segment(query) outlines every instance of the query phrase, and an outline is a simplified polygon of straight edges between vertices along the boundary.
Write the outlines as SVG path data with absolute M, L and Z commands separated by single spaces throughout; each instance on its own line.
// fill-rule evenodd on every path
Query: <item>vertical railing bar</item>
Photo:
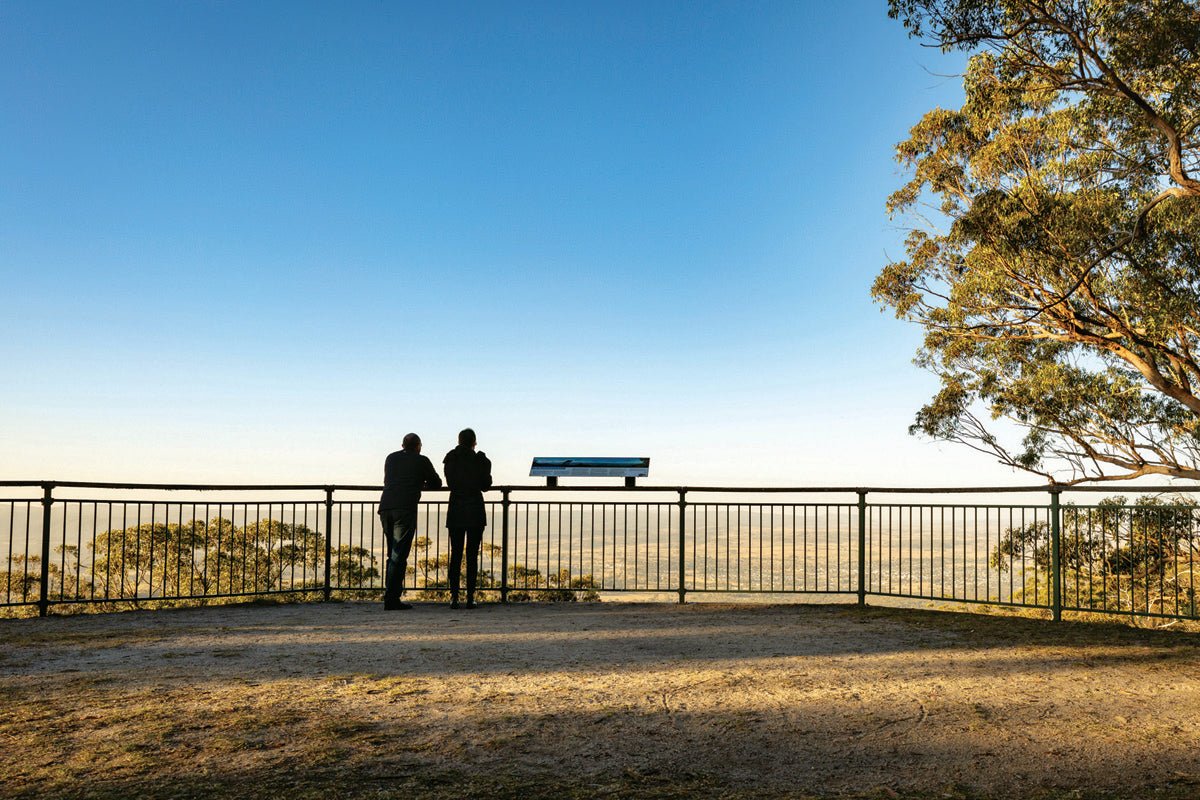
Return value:
M 29 602 L 32 587 L 30 577 L 30 571 L 32 564 L 31 558 L 32 554 L 30 543 L 33 528 L 32 523 L 32 508 L 35 502 L 41 503 L 41 501 L 24 501 L 24 544 L 23 551 L 24 559 L 22 567 L 21 594 L 22 603 Z M 44 560 L 39 556 L 39 563 Z
M 662 540 L 662 509 L 663 507 L 661 503 L 655 503 L 654 507 L 655 513 L 654 534 L 655 532 L 655 591 L 662 591 L 662 573 L 661 575 L 663 545 Z M 670 562 L 668 558 L 668 583 L 670 580 Z
M 1013 603 L 1015 586 L 1014 585 L 1014 548 L 1009 548 L 1008 558 L 1009 562 L 1009 568 L 1008 572 L 1009 578 L 1009 590 L 1008 601 Z M 1008 515 L 1009 519 L 1008 530 L 1011 531 L 1014 523 L 1014 509 L 1010 506 L 1008 509 Z
M 83 551 L 82 547 L 83 511 L 83 502 L 81 501 L 79 505 L 79 511 L 77 519 L 77 547 L 75 556 L 76 566 L 76 584 L 74 590 L 75 599 L 79 599 L 83 597 L 80 586 L 82 578 L 82 561 Z M 93 531 L 94 529 L 95 515 L 93 509 Z
M 127 545 L 128 529 L 128 503 L 122 500 L 122 524 L 121 547 L 120 593 L 120 597 L 124 599 L 126 595 L 126 581 L 127 573 L 126 556 L 128 549 Z
M 49 573 L 51 526 L 51 510 L 54 500 L 52 494 L 54 483 L 43 483 L 42 514 L 43 518 L 42 533 L 42 556 L 40 565 L 39 584 L 39 595 L 38 608 L 40 617 L 48 616 L 49 602 Z
M 951 507 L 950 512 L 950 525 L 951 555 L 950 564 L 951 588 L 949 597 L 952 599 L 957 599 L 957 582 L 956 578 L 957 554 L 956 538 L 957 538 L 955 507 Z M 943 509 L 943 527 L 944 525 L 945 509 Z M 943 560 L 944 558 L 944 548 L 943 550 Z
M 64 500 L 62 504 L 63 509 L 61 535 L 60 536 L 60 569 L 59 567 L 60 583 L 57 599 L 59 602 L 66 600 L 66 568 L 67 534 L 69 510 L 70 504 L 74 501 Z
M 1189 540 L 1188 553 L 1188 580 L 1189 616 L 1195 618 L 1198 614 L 1195 589 L 1195 560 L 1196 550 L 1195 541 L 1196 527 L 1194 506 L 1187 509 L 1188 519 L 1188 536 Z
M 186 540 L 186 544 L 191 545 L 188 550 L 189 572 L 189 588 L 188 593 L 191 597 L 195 595 L 195 578 L 196 568 L 195 543 L 194 539 L 197 528 L 197 502 L 193 500 L 192 507 L 191 520 L 188 535 Z
M 728 591 L 731 577 L 730 556 L 731 545 L 730 540 L 730 504 L 725 504 L 725 540 L 726 546 L 724 578 L 725 578 L 725 591 Z M 719 509 L 716 514 L 719 528 Z
M 1075 608 L 1084 608 L 1084 599 L 1081 584 L 1084 577 L 1084 560 L 1080 560 L 1081 554 L 1085 552 L 1085 546 L 1079 526 L 1079 510 L 1077 505 L 1070 514 L 1074 536 L 1075 548 L 1075 565 L 1072 571 L 1075 587 Z M 1092 558 L 1092 545 L 1097 542 L 1093 531 L 1088 529 L 1087 544 L 1086 549 L 1088 557 L 1086 561 L 1087 567 L 1087 609 L 1097 605 L 1093 597 L 1096 586 L 1096 559 Z
M 792 582 L 791 591 L 794 593 L 798 591 L 797 572 L 796 526 L 796 517 L 797 505 L 793 502 L 790 507 L 791 519 L 791 532 Z
M 141 554 L 140 543 L 142 528 L 142 501 L 136 501 L 136 525 L 135 548 L 135 564 L 134 587 L 134 595 L 135 599 L 140 597 L 141 577 L 140 568 L 141 564 L 140 559 Z
M 763 516 L 764 504 L 756 504 L 758 505 L 748 507 L 748 519 L 752 520 L 751 511 L 753 509 L 758 511 L 758 541 L 759 571 L 758 575 L 759 583 L 759 589 L 765 589 L 763 577 L 764 577 Z M 754 589 L 754 584 L 753 577 L 751 577 L 751 588 Z M 753 530 L 751 527 L 751 537 L 753 537 Z
M 1163 528 L 1163 508 L 1159 507 L 1154 510 L 1157 521 L 1156 528 L 1158 532 L 1159 542 L 1159 613 L 1165 613 L 1165 587 L 1166 557 L 1167 553 L 1165 539 L 1164 541 L 1165 532 Z
M 888 594 L 903 593 L 903 581 L 904 573 L 903 566 L 904 556 L 901 526 L 901 510 L 898 506 L 888 503 L 887 526 L 889 545 L 889 555 Z M 881 511 L 879 521 L 880 527 L 884 525 Z
M 1054 574 L 1050 577 L 1052 582 L 1050 593 L 1050 613 L 1055 622 L 1062 620 L 1062 546 L 1061 512 L 1058 503 L 1058 495 L 1062 494 L 1062 489 L 1050 488 L 1050 568 Z
M 231 533 L 231 544 L 236 545 L 241 552 L 241 562 L 236 574 L 239 583 L 236 592 L 243 595 L 246 591 L 246 583 L 249 570 L 248 564 L 249 530 L 248 503 L 244 502 L 237 503 L 231 502 L 231 511 L 233 523 Z M 233 582 L 235 575 L 231 571 L 229 588 L 231 594 L 235 593 Z M 237 510 L 240 506 L 242 510 L 241 528 L 237 525 Z M 240 530 L 240 536 L 237 535 Z
M 1034 571 L 1034 596 L 1033 605 L 1037 606 L 1041 606 L 1040 597 L 1041 588 L 1040 585 L 1038 560 L 1035 556 L 1033 569 Z M 1027 515 L 1030 509 L 1026 505 L 1019 508 L 1020 520 L 1020 528 L 1023 530 L 1027 529 Z M 1022 575 L 1024 576 L 1028 568 L 1027 563 L 1031 555 L 1022 548 Z M 1035 541 L 1039 540 L 1042 534 L 1040 530 L 1035 532 Z M 1022 603 L 1027 603 L 1027 598 L 1024 597 L 1025 591 L 1023 587 L 1022 592 Z M 1035 516 L 1035 522 L 1037 519 L 1037 508 L 1033 509 Z
M 621 570 L 623 588 L 630 588 L 628 582 L 629 564 L 628 541 L 628 503 L 621 503 L 622 512 L 623 540 Z
M 217 515 L 217 557 L 215 573 L 215 586 L 217 595 L 221 595 L 221 585 L 220 581 L 222 561 L 221 554 L 221 544 L 223 527 L 222 522 L 223 504 L 219 500 Z M 230 524 L 232 537 L 232 529 L 234 512 L 231 507 Z
M 331 582 L 332 558 L 332 532 L 333 498 L 334 489 L 331 485 L 324 487 L 326 512 L 325 517 L 325 547 L 324 558 L 323 601 L 327 602 L 331 600 L 332 587 Z
M 359 547 L 360 553 L 358 557 L 359 565 L 359 584 L 353 588 L 361 590 L 366 588 L 361 579 L 365 576 L 366 572 L 363 553 L 368 553 L 366 542 L 366 502 L 359 501 L 357 504 L 359 513 Z M 280 579 L 282 581 L 282 575 Z
M 192 503 L 192 522 L 185 533 L 183 518 L 183 510 L 185 503 L 181 500 L 178 504 L 177 523 L 178 527 L 177 532 L 175 584 L 177 598 L 193 595 L 192 569 L 194 565 L 194 545 L 192 536 L 195 530 L 194 520 L 195 514 L 195 505 Z M 182 574 L 185 552 L 189 560 L 188 590 L 185 595 L 183 576 Z M 193 544 L 190 550 L 186 549 L 189 543 Z
M 979 530 L 978 526 L 979 520 L 979 508 L 977 505 L 973 511 L 973 552 L 972 556 L 973 566 L 973 599 L 979 601 L 978 583 L 979 571 L 979 553 L 978 538 Z
M 1120 559 L 1121 535 L 1120 523 L 1119 519 L 1113 527 L 1114 541 L 1114 554 L 1117 559 L 1117 579 L 1116 583 L 1117 589 L 1116 610 L 1121 612 L 1122 604 L 1121 594 L 1122 582 L 1122 560 Z M 1101 508 L 1100 513 L 1101 523 L 1103 527 L 1107 527 L 1108 512 Z M 1131 607 L 1135 604 L 1131 598 L 1130 603 Z M 1129 590 L 1132 592 L 1132 583 Z
M 205 506 L 205 512 L 203 522 L 204 541 L 203 558 L 203 565 L 200 578 L 204 596 L 209 596 L 209 565 L 210 553 L 209 538 L 211 513 L 210 504 L 206 499 Z
M 291 515 L 289 519 L 291 548 L 288 567 L 289 576 L 288 585 L 289 591 L 296 591 L 296 564 L 299 559 L 303 559 L 306 545 L 304 529 L 299 523 L 298 516 L 297 501 L 293 500 L 289 503 Z M 373 553 L 373 536 L 372 538 L 372 555 Z M 299 534 L 300 540 L 296 541 Z
M 801 507 L 801 546 L 803 549 L 803 555 L 801 563 L 803 574 L 801 585 L 801 591 L 808 592 L 808 580 L 810 563 L 812 562 L 809 552 L 808 535 L 808 519 L 810 506 L 805 505 Z M 815 506 L 811 506 L 814 511 L 814 525 L 815 523 Z
M 685 603 L 686 585 L 686 562 L 685 558 L 686 538 L 686 511 L 687 503 L 686 498 L 687 490 L 679 487 L 679 530 L 678 534 L 679 542 L 678 581 L 679 581 L 678 600 L 680 604 Z
M 843 588 L 842 580 L 843 576 L 843 550 L 849 550 L 854 547 L 854 543 L 857 537 L 856 525 L 853 516 L 853 506 L 847 509 L 846 504 L 840 503 L 835 506 L 837 510 L 837 524 L 834 551 L 833 572 L 835 580 L 831 590 L 838 591 Z M 853 577 L 847 576 L 853 586 L 854 582 Z M 848 562 L 845 569 L 851 569 Z M 846 557 L 849 562 L 849 552 Z
M 945 589 L 945 551 L 944 544 L 945 536 L 944 515 L 945 509 L 943 504 L 935 506 L 930 504 L 930 525 L 939 525 L 935 536 L 931 537 L 931 594 L 938 599 L 944 599 L 946 594 Z M 936 585 L 934 581 L 934 565 L 936 561 Z M 938 545 L 935 549 L 932 545 L 935 541 Z
M 1151 574 L 1153 567 L 1153 554 L 1148 516 L 1151 514 L 1149 509 L 1144 508 L 1137 511 L 1142 517 L 1142 527 L 1146 541 L 1144 547 L 1145 555 L 1143 559 L 1145 574 L 1144 578 L 1145 592 L 1145 614 L 1151 613 L 1151 591 L 1153 578 Z
M 858 497 L 858 575 L 858 606 L 864 606 L 866 598 L 866 565 L 867 561 L 866 546 L 866 500 L 867 492 L 861 489 L 857 491 Z
M 16 500 L 9 502 L 10 509 L 9 514 L 9 518 L 8 547 L 7 551 L 9 570 L 16 562 L 13 555 L 13 544 L 15 536 L 15 512 Z M 6 581 L 5 593 L 6 591 L 5 603 L 9 605 L 12 601 L 12 596 L 13 580 Z M 27 574 L 28 550 L 27 547 L 23 552 L 24 560 L 22 570 L 22 585 L 26 584 L 25 575 Z
M 776 562 L 775 531 L 775 513 L 776 507 L 773 503 L 768 506 L 769 513 L 770 527 L 769 537 L 771 544 L 771 556 L 770 560 L 771 570 L 771 590 L 775 591 Z M 784 578 L 783 566 L 781 563 L 780 568 L 780 572 L 781 586 Z
M 111 552 L 112 544 L 112 508 L 113 504 L 110 499 L 107 503 L 107 527 L 106 544 L 105 567 L 105 589 L 104 596 L 106 600 L 111 600 L 111 586 L 112 564 Z
M 510 489 L 502 489 L 502 529 L 501 552 L 501 603 L 508 603 L 508 569 L 510 522 Z
M 613 546 L 612 551 L 614 558 L 611 570 L 610 571 L 607 556 L 610 551 L 607 547 L 609 538 L 608 517 L 609 504 L 601 502 L 601 554 L 602 570 L 610 574 L 611 581 L 603 581 L 602 584 L 612 589 L 616 590 L 616 575 L 615 558 L 616 544 L 615 521 L 615 508 L 613 516 L 614 517 L 612 535 Z
M 737 533 L 736 537 L 737 547 L 737 557 L 736 561 L 737 567 L 737 573 L 736 588 L 740 591 L 744 589 L 742 578 L 743 549 L 742 532 L 742 515 L 743 505 L 739 503 L 736 507 L 737 511 L 736 517 L 737 525 Z
M 924 582 L 923 557 L 918 551 L 923 546 L 924 540 L 923 526 L 921 524 L 921 513 L 917 510 L 917 521 L 918 525 L 915 529 L 913 523 L 914 506 L 910 505 L 908 509 L 909 543 L 909 563 L 910 585 L 914 558 L 915 557 L 917 569 L 918 596 L 924 596 Z M 918 538 L 918 544 L 916 548 L 913 547 L 913 538 L 915 533 Z
M 892 528 L 892 505 L 883 506 L 871 506 L 871 512 L 868 518 L 868 543 L 880 556 L 880 568 L 876 585 L 877 592 L 884 595 L 883 586 L 883 511 L 887 510 L 888 514 L 887 537 L 888 562 L 887 566 L 888 586 L 887 594 L 893 594 L 895 590 L 895 573 L 896 553 L 902 553 L 899 542 L 894 535 Z
M 597 581 L 596 565 L 595 561 L 596 549 L 595 545 L 596 539 L 595 517 L 596 505 L 595 501 L 589 500 L 587 504 L 589 549 L 588 550 L 588 574 L 591 578 L 592 585 L 604 589 L 603 572 Z M 582 510 L 581 506 L 581 527 L 582 525 Z M 603 561 L 600 566 L 603 568 Z
M 639 506 L 635 503 L 625 502 L 625 523 L 628 527 L 629 511 L 632 506 L 633 524 L 633 547 L 631 557 L 627 545 L 626 550 L 626 571 L 632 563 L 633 580 L 631 584 L 627 583 L 626 588 L 637 589 L 641 588 L 639 571 L 640 561 L 638 554 L 638 544 L 640 540 Z
M 260 590 L 260 576 L 259 572 L 260 564 L 260 555 L 261 551 L 260 547 L 261 525 L 261 503 L 255 502 L 254 551 L 254 579 L 252 591 L 253 594 L 258 594 Z

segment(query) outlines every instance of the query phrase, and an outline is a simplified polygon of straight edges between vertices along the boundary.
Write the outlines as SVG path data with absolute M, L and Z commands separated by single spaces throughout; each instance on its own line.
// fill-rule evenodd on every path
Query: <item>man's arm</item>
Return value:
M 442 484 L 441 478 L 429 459 L 421 455 L 423 475 L 423 489 L 432 489 L 441 488 Z

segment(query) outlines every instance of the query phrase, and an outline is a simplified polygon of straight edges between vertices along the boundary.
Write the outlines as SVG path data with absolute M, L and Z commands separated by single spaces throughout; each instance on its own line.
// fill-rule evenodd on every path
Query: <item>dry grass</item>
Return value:
M 626 604 L 490 607 L 468 614 L 433 605 L 386 615 L 375 605 L 349 603 L 178 610 L 0 622 L 0 796 L 30 798 L 168 798 L 585 797 L 1132 798 L 1195 799 L 1200 793 L 1200 640 L 1194 633 L 898 609 L 821 606 L 636 605 Z

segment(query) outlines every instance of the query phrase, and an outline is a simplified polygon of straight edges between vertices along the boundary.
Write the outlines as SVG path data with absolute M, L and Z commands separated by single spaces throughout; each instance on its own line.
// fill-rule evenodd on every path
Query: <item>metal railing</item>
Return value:
M 488 525 L 480 557 L 480 588 L 501 600 L 586 598 L 612 592 L 674 595 L 680 602 L 697 593 L 854 596 L 861 605 L 871 596 L 1040 608 L 1060 620 L 1063 610 L 1197 619 L 1195 567 L 1200 539 L 1200 512 L 1187 490 L 1176 487 L 994 487 L 944 488 L 582 487 L 501 486 L 487 493 Z M 218 602 L 262 596 L 323 600 L 381 592 L 385 547 L 374 501 L 381 487 L 352 485 L 207 485 L 0 481 L 0 608 L 35 608 L 44 616 L 53 606 L 115 606 Z M 440 597 L 448 583 L 445 491 L 427 492 L 405 586 L 425 597 Z M 1062 503 L 1062 494 L 1134 494 L 1134 500 L 1107 498 L 1095 504 Z M 1026 497 L 1023 503 L 954 503 L 964 494 Z

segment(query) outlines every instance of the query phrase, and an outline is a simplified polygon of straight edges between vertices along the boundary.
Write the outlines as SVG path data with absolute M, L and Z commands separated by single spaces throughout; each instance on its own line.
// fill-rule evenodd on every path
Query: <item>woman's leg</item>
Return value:
M 466 571 L 467 587 L 466 599 L 469 607 L 474 605 L 474 598 L 477 582 L 477 575 L 483 532 L 483 528 L 473 528 L 466 531 L 467 537 L 466 547 L 467 557 Z
M 462 565 L 465 538 L 467 533 L 465 529 L 450 528 L 448 532 L 450 541 L 449 583 L 452 605 L 457 605 L 460 583 L 460 573 Z

